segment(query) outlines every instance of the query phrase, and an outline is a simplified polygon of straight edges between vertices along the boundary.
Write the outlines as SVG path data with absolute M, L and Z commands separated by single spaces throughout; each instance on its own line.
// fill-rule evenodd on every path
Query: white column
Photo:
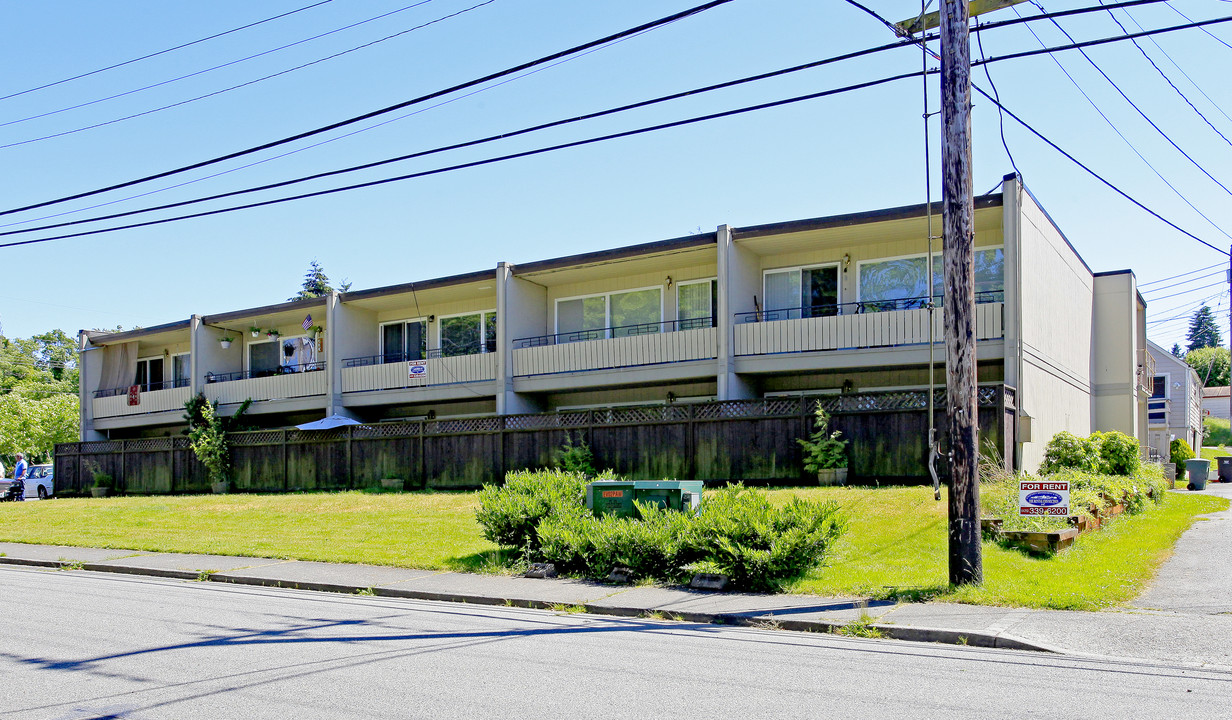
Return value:
M 760 262 L 755 254 L 734 244 L 730 225 L 720 225 L 716 232 L 716 244 L 718 272 L 717 306 L 718 360 L 717 391 L 719 400 L 748 399 L 756 397 L 756 390 L 749 381 L 736 373 L 734 349 L 735 315 L 742 312 L 749 312 L 755 309 L 754 297 L 760 296 Z

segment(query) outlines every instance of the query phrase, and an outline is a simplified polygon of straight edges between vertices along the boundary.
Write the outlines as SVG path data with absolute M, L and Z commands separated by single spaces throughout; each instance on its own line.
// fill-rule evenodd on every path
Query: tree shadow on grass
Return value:
M 507 574 L 518 571 L 522 558 L 517 550 L 503 548 L 494 550 L 483 551 L 462 556 L 456 556 L 445 561 L 449 568 L 456 571 L 487 574 Z

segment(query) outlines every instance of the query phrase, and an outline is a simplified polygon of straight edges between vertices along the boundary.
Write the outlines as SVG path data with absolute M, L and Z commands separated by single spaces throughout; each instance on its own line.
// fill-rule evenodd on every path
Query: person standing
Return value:
M 28 470 L 28 466 L 22 453 L 16 453 L 16 464 L 14 470 L 14 480 L 23 480 L 24 482 Z

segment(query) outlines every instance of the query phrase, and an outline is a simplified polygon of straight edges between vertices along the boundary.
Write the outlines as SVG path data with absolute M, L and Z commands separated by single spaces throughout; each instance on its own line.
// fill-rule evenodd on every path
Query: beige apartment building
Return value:
M 557 412 L 565 410 L 799 396 L 921 397 L 929 388 L 928 208 L 915 206 L 747 227 L 721 226 L 714 232 L 517 265 L 501 262 L 488 270 L 263 307 L 209 314 L 127 333 L 81 333 L 82 441 L 177 435 L 187 399 L 200 392 L 227 413 L 251 397 L 250 422 L 261 427 L 286 427 L 338 414 L 372 424 L 395 420 Z M 1002 399 L 1004 450 L 1016 467 L 1034 469 L 1053 433 L 1116 429 L 1145 441 L 1154 370 L 1145 339 L 1145 306 L 1131 271 L 1094 273 L 1015 176 L 1007 176 L 1000 192 L 975 198 L 978 380 L 982 391 Z M 945 387 L 940 247 L 937 241 L 932 328 L 935 388 Z

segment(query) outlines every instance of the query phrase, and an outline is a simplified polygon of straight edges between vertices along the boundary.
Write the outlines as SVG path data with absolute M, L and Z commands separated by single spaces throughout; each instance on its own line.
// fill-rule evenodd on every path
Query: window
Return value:
M 865 312 L 909 309 L 927 306 L 928 297 L 927 276 L 927 254 L 861 262 L 858 269 L 859 298 Z M 981 248 L 974 251 L 975 287 L 978 302 L 1000 301 L 1003 288 L 1003 274 L 1004 260 L 1002 248 Z M 942 253 L 936 252 L 933 261 L 933 297 L 939 302 L 944 292 Z
M 769 320 L 794 319 L 838 315 L 840 296 L 838 277 L 838 264 L 822 266 L 795 268 L 767 271 L 764 276 L 765 318 Z
M 610 337 L 623 337 L 661 332 L 662 319 L 662 289 L 657 287 L 583 297 L 557 300 L 557 326 L 558 342 L 572 342 Z
M 678 328 L 684 330 L 716 326 L 717 302 L 717 279 L 678 283 L 677 287 L 677 312 Z
M 160 357 L 138 359 L 134 384 L 141 387 L 143 391 L 159 390 L 163 388 L 164 378 L 164 359 Z
M 173 355 L 172 360 L 174 387 L 186 387 L 190 385 L 191 369 L 191 355 L 188 353 Z
M 427 327 L 425 319 L 409 320 L 381 324 L 381 363 L 391 363 L 425 359 L 427 351 Z
M 262 377 L 280 374 L 324 369 L 322 364 L 317 361 L 316 342 L 307 336 L 296 336 L 258 342 L 248 343 L 249 359 L 249 370 L 251 377 Z
M 448 357 L 467 355 L 485 352 L 494 352 L 496 348 L 496 311 L 484 312 L 444 317 L 440 321 L 440 346 L 441 356 Z
M 1154 376 L 1153 381 L 1153 390 L 1151 395 L 1151 399 L 1165 398 L 1167 390 L 1167 376 Z

